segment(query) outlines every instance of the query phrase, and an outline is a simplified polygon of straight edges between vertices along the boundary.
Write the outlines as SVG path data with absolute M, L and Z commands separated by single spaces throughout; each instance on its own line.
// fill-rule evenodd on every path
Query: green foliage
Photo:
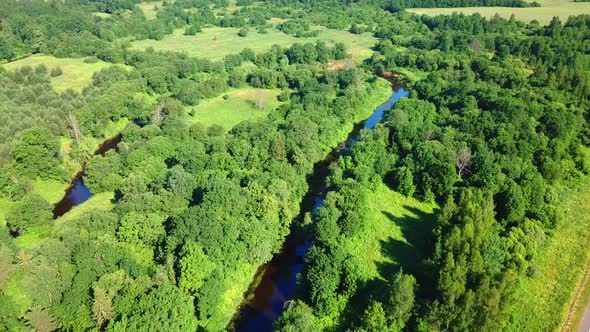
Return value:
M 53 214 L 52 213 L 53 207 L 41 197 L 35 194 L 29 194 L 19 201 L 11 205 L 6 217 L 6 223 L 11 232 L 18 234 L 29 231 L 36 227 L 47 225 L 51 222 Z
M 298 301 L 293 304 L 273 325 L 273 330 L 283 332 L 312 332 L 317 331 L 320 329 L 315 317 L 314 317 L 311 309 L 304 302 Z
M 193 299 L 177 288 L 166 284 L 152 290 L 148 293 L 140 296 L 136 305 L 128 316 L 123 316 L 110 325 L 107 330 L 112 331 L 143 331 L 147 330 L 158 331 L 193 331 L 197 329 L 197 321 L 194 315 L 194 310 Z
M 59 167 L 59 143 L 57 139 L 49 133 L 48 129 L 42 128 L 35 128 L 26 130 L 21 133 L 21 138 L 16 144 L 12 153 L 16 170 L 22 175 L 33 178 L 38 177 L 47 178 L 61 175 Z
M 203 250 L 198 244 L 190 241 L 183 245 L 180 255 L 179 270 L 180 270 L 179 287 L 194 294 L 202 287 L 206 278 L 212 273 L 216 266 L 208 259 Z
M 248 35 L 249 29 L 247 27 L 243 27 L 239 30 L 238 35 L 238 36 L 242 37 L 246 37 Z

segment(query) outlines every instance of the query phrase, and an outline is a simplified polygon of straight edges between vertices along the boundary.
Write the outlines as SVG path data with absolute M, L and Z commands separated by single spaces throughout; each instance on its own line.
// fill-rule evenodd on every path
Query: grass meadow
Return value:
M 434 215 L 435 205 L 422 202 L 410 197 L 406 197 L 401 194 L 390 189 L 385 184 L 381 183 L 369 193 L 369 212 L 365 231 L 354 237 L 344 245 L 348 253 L 360 259 L 366 279 L 381 278 L 388 279 L 402 267 L 405 272 L 415 273 L 426 253 L 427 239 L 426 234 L 429 234 L 434 224 Z
M 7 70 L 15 70 L 20 67 L 27 66 L 35 67 L 42 64 L 46 66 L 49 73 L 53 68 L 60 67 L 62 70 L 62 75 L 50 78 L 51 84 L 58 93 L 70 89 L 77 91 L 81 91 L 86 86 L 90 84 L 94 73 L 104 68 L 111 66 L 111 64 L 100 60 L 94 63 L 85 63 L 83 58 L 57 58 L 53 56 L 45 55 L 34 55 L 15 61 L 7 63 L 3 65 Z
M 463 13 L 469 15 L 478 13 L 485 17 L 490 18 L 497 14 L 505 18 L 510 18 L 513 14 L 516 19 L 527 22 L 534 20 L 538 21 L 543 25 L 548 24 L 554 16 L 558 16 L 564 24 L 570 15 L 590 14 L 590 2 L 575 2 L 572 0 L 538 0 L 542 7 L 519 8 L 501 7 L 472 7 L 450 8 L 420 8 L 406 9 L 409 11 L 420 15 L 424 14 L 429 15 L 448 15 L 457 12 Z
M 158 11 L 154 8 L 158 7 L 157 8 L 163 7 L 162 6 L 163 1 L 153 1 L 149 2 L 142 2 L 138 4 L 137 5 L 137 6 L 143 13 L 147 20 L 155 19 Z
M 196 106 L 187 108 L 190 122 L 199 122 L 207 126 L 217 124 L 229 130 L 241 121 L 265 117 L 269 111 L 273 109 L 279 105 L 277 97 L 280 92 L 278 89 L 267 90 L 263 89 L 244 88 L 230 91 L 224 95 L 202 101 Z M 260 109 L 255 106 L 257 102 L 264 106 Z
M 515 301 L 509 310 L 510 318 L 504 331 L 554 331 L 558 330 L 565 319 L 577 289 L 583 277 L 585 268 L 590 258 L 590 185 L 586 185 L 582 190 L 563 193 L 566 216 L 566 221 L 545 244 L 539 251 L 536 263 L 537 273 L 531 278 L 522 279 L 516 290 L 514 297 Z M 588 298 L 586 297 L 579 307 L 576 317 L 579 321 Z M 587 289 L 585 295 L 589 294 Z
M 344 43 L 348 48 L 347 52 L 351 54 L 354 60 L 359 62 L 372 54 L 371 48 L 378 40 L 369 33 L 358 35 L 345 31 L 329 29 L 322 27 L 313 27 L 321 31 L 317 37 L 305 38 L 299 38 L 286 34 L 275 29 L 269 29 L 267 33 L 261 34 L 252 29 L 246 37 L 241 37 L 237 35 L 239 28 L 230 28 L 212 27 L 204 28 L 202 32 L 192 36 L 184 35 L 184 29 L 176 29 L 172 35 L 167 35 L 160 41 L 147 39 L 133 42 L 131 48 L 142 49 L 152 47 L 157 50 L 184 52 L 191 56 L 207 58 L 213 60 L 219 60 L 229 54 L 237 53 L 246 48 L 252 48 L 256 53 L 265 51 L 275 44 L 284 47 L 288 47 L 297 42 L 301 43 L 314 42 L 320 39 L 330 45 L 339 42 Z

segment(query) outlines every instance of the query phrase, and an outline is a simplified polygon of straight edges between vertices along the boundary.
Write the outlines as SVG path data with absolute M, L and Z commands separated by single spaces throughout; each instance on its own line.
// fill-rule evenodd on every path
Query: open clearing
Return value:
M 389 188 L 381 182 L 376 189 L 369 193 L 369 211 L 365 230 L 345 243 L 345 250 L 351 255 L 359 258 L 359 262 L 362 266 L 363 276 L 366 280 L 379 279 L 390 280 L 392 275 L 402 268 L 404 272 L 415 273 L 419 270 L 422 259 L 428 252 L 427 248 L 428 242 L 427 236 L 434 225 L 434 215 L 435 205 L 421 202 L 413 198 L 409 198 Z
M 510 319 L 504 331 L 556 331 L 564 321 L 579 284 L 583 277 L 585 268 L 590 256 L 590 252 L 588 246 L 590 242 L 590 184 L 578 192 L 569 192 L 565 194 L 566 221 L 555 233 L 539 251 L 539 255 L 535 263 L 537 271 L 533 277 L 521 280 L 515 291 L 514 303 L 510 310 Z M 578 309 L 580 313 L 575 315 L 574 321 L 579 319 L 585 305 L 581 303 Z
M 513 13 L 517 19 L 527 22 L 529 22 L 535 19 L 544 25 L 548 24 L 555 15 L 559 17 L 564 24 L 568 17 L 572 15 L 590 14 L 590 2 L 575 2 L 571 0 L 538 0 L 542 7 L 519 8 L 501 7 L 472 7 L 450 8 L 422 8 L 406 9 L 409 11 L 417 14 L 436 15 L 442 14 L 447 15 L 457 12 L 463 13 L 469 15 L 478 13 L 485 17 L 490 18 L 497 14 L 505 18 L 509 18 Z
M 143 12 L 146 19 L 150 20 L 156 18 L 158 11 L 154 9 L 157 7 L 159 8 L 162 7 L 162 1 L 155 1 L 153 2 L 144 2 L 137 4 L 137 7 Z
M 86 86 L 90 84 L 94 73 L 104 68 L 111 66 L 111 64 L 100 60 L 94 63 L 85 63 L 83 58 L 57 58 L 53 56 L 43 55 L 33 55 L 22 59 L 2 65 L 9 70 L 15 70 L 20 67 L 27 66 L 34 67 L 43 64 L 47 67 L 49 74 L 53 68 L 58 67 L 62 69 L 63 74 L 59 76 L 50 78 L 51 84 L 58 93 L 70 89 L 80 91 Z
M 356 62 L 369 57 L 372 53 L 371 47 L 375 45 L 377 40 L 368 33 L 357 35 L 349 32 L 318 27 L 313 28 L 321 31 L 317 37 L 305 38 L 299 38 L 286 34 L 275 29 L 270 29 L 264 34 L 258 33 L 252 28 L 246 37 L 241 37 L 237 35 L 239 28 L 226 28 L 214 27 L 212 28 L 204 28 L 202 32 L 192 36 L 184 36 L 185 29 L 178 29 L 172 34 L 159 41 L 147 39 L 133 42 L 132 47 L 138 49 L 145 49 L 149 47 L 162 51 L 169 51 L 186 52 L 188 55 L 216 60 L 222 59 L 225 55 L 237 53 L 246 48 L 252 48 L 256 53 L 268 50 L 272 45 L 276 44 L 282 47 L 288 47 L 297 42 L 301 43 L 314 42 L 319 39 L 330 45 L 342 41 L 347 47 L 347 52 L 351 54 Z
M 201 101 L 197 106 L 188 108 L 191 122 L 199 122 L 207 126 L 218 124 L 228 130 L 244 120 L 261 118 L 266 116 L 270 110 L 275 108 L 279 103 L 277 97 L 281 90 L 276 89 L 270 90 L 246 88 L 232 91 L 226 93 L 227 99 L 221 96 Z M 257 102 L 261 106 L 262 110 L 256 107 Z

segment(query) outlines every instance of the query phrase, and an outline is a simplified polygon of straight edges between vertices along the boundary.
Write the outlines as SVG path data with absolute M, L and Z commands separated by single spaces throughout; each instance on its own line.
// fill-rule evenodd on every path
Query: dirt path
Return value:
M 575 297 L 571 304 L 567 314 L 566 319 L 563 324 L 561 328 L 561 332 L 567 332 L 572 331 L 572 324 L 575 324 L 574 320 L 576 313 L 582 308 L 579 308 L 581 303 L 582 305 L 587 302 L 582 297 L 584 290 L 588 285 L 588 281 L 590 280 L 590 262 L 587 262 L 583 278 L 577 288 Z M 584 309 L 584 315 L 580 323 L 578 330 L 586 332 L 590 331 L 590 301 Z

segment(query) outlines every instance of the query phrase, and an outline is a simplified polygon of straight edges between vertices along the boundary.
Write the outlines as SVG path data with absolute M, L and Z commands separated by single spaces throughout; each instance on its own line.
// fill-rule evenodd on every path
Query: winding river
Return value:
M 285 303 L 294 298 L 297 286 L 297 275 L 302 271 L 306 253 L 313 243 L 300 232 L 293 232 L 287 239 L 281 251 L 273 257 L 271 261 L 258 270 L 253 287 L 245 293 L 245 300 L 238 312 L 234 323 L 236 331 L 245 332 L 259 332 L 272 331 L 272 325 L 284 310 Z M 394 83 L 392 87 L 393 92 L 390 98 L 376 109 L 372 115 L 364 121 L 358 124 L 349 135 L 347 140 L 341 144 L 325 157 L 323 161 L 317 164 L 309 181 L 310 190 L 303 200 L 301 209 L 302 213 L 310 211 L 314 213 L 316 209 L 323 205 L 325 180 L 329 173 L 328 166 L 334 161 L 338 159 L 343 152 L 351 148 L 357 142 L 361 129 L 369 130 L 375 127 L 383 117 L 385 111 L 391 109 L 397 100 L 408 95 L 408 91 Z
M 54 219 L 56 219 L 68 212 L 74 207 L 87 201 L 93 194 L 90 190 L 84 183 L 83 179 L 85 172 L 84 174 L 84 167 L 72 180 L 65 192 L 64 196 L 55 206 L 53 211 Z M 94 155 L 100 155 L 104 156 L 109 150 L 116 148 L 118 144 L 122 139 L 122 134 L 117 135 L 104 141 L 95 152 Z

